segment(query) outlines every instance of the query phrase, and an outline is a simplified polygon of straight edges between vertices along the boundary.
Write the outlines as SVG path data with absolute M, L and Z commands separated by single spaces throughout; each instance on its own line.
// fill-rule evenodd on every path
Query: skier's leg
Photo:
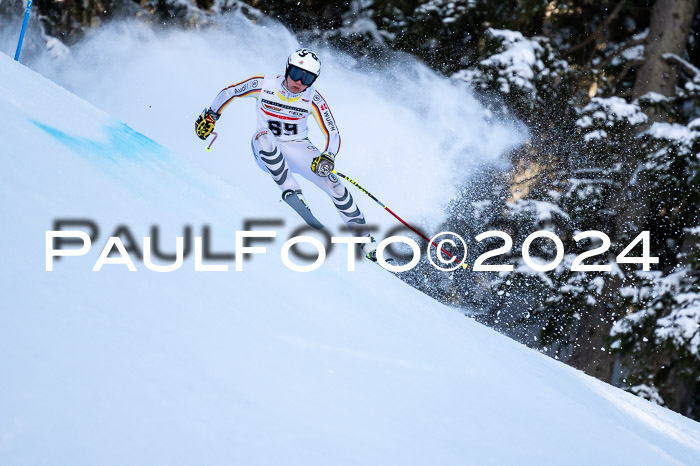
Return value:
M 292 174 L 287 161 L 287 157 L 283 148 L 279 147 L 276 140 L 273 135 L 266 130 L 255 132 L 252 139 L 251 144 L 254 156 L 259 167 L 263 170 L 269 172 L 273 179 L 278 185 L 282 191 L 282 199 L 291 207 L 311 226 L 318 229 L 322 229 L 323 225 L 312 215 L 303 197 L 300 186 Z
M 299 174 L 313 183 L 329 195 L 343 221 L 355 236 L 369 236 L 364 216 L 355 202 L 352 196 L 336 175 L 331 174 L 327 177 L 321 177 L 312 172 L 310 167 L 312 160 L 321 153 L 309 140 L 284 142 L 285 151 L 291 171 Z
M 337 209 L 338 213 L 343 221 L 355 236 L 368 236 L 369 232 L 365 226 L 366 222 L 364 215 L 360 210 L 349 191 L 342 183 L 337 176 L 331 173 L 328 177 L 319 177 L 315 175 L 316 179 L 311 180 L 331 197 L 332 201 Z
M 257 164 L 260 168 L 270 174 L 283 193 L 287 192 L 288 190 L 297 191 L 301 189 L 298 183 L 290 171 L 285 155 L 279 147 L 273 135 L 267 130 L 262 130 L 254 133 L 251 143 L 252 150 Z
M 354 236 L 361 237 L 366 236 L 370 238 L 370 242 L 362 245 L 361 248 L 364 255 L 373 262 L 376 262 L 376 254 L 377 244 L 367 228 L 365 218 L 348 189 L 344 186 L 336 175 L 331 173 L 328 177 L 320 177 L 312 173 L 315 178 L 310 178 L 314 183 L 327 193 L 332 200 L 341 218 Z

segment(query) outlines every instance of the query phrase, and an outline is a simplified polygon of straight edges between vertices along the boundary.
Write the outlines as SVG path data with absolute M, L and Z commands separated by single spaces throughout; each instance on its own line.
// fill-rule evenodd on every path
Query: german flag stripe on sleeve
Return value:
M 264 79 L 264 76 L 260 75 L 257 75 L 252 77 L 233 85 L 229 86 L 226 88 L 224 89 L 229 89 L 235 87 L 236 87 L 249 81 L 255 79 Z
M 236 98 L 240 98 L 260 93 L 261 89 L 254 89 L 249 91 L 248 91 L 240 95 L 235 95 L 228 99 L 220 108 L 218 112 L 219 113 L 221 113 L 226 107 L 230 102 Z
M 324 151 L 328 150 L 329 141 L 330 143 L 330 138 L 328 130 L 322 118 L 320 110 L 316 104 L 312 101 L 312 111 L 314 112 L 314 116 L 326 139 L 326 145 Z
M 332 112 L 328 106 L 328 110 L 330 114 L 330 115 L 334 122 L 335 122 L 335 119 L 332 113 Z M 316 92 L 321 98 L 324 103 L 325 103 L 325 99 L 323 97 L 320 93 L 321 92 L 316 91 Z M 319 114 L 320 116 L 320 111 Z

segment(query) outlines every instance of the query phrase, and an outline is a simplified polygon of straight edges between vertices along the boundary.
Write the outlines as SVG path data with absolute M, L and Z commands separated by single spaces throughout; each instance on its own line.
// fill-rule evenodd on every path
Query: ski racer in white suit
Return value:
M 340 148 L 341 138 L 334 118 L 325 100 L 312 85 L 320 74 L 321 63 L 316 54 L 308 49 L 299 49 L 288 57 L 285 76 L 254 76 L 224 89 L 215 97 L 209 109 L 205 109 L 195 124 L 197 135 L 202 139 L 207 139 L 223 110 L 235 99 L 253 96 L 256 100 L 257 129 L 252 137 L 251 143 L 256 162 L 261 169 L 269 173 L 282 191 L 282 197 L 291 205 L 289 196 L 297 196 L 306 207 L 300 186 L 293 174 L 300 175 L 313 183 L 329 195 L 344 222 L 356 236 L 369 236 L 364 216 L 347 189 L 333 172 L 335 157 Z M 308 116 L 313 117 L 326 137 L 326 143 L 322 152 L 308 138 Z M 370 236 L 371 242 L 362 246 L 363 252 L 370 260 L 376 260 L 376 242 Z

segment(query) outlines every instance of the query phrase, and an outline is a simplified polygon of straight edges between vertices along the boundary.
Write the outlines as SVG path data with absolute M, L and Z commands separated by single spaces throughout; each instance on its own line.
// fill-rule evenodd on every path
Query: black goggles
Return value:
M 316 80 L 317 76 L 310 72 L 302 69 L 295 66 L 290 65 L 288 75 L 293 81 L 297 81 L 301 80 L 302 84 L 309 86 Z

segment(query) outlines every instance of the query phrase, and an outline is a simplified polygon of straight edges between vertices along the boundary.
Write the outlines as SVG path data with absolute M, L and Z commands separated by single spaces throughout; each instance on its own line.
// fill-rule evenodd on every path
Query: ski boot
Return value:
M 377 243 L 371 235 L 370 238 L 370 242 L 362 245 L 362 251 L 366 258 L 373 262 L 377 262 L 376 251 L 377 247 Z

